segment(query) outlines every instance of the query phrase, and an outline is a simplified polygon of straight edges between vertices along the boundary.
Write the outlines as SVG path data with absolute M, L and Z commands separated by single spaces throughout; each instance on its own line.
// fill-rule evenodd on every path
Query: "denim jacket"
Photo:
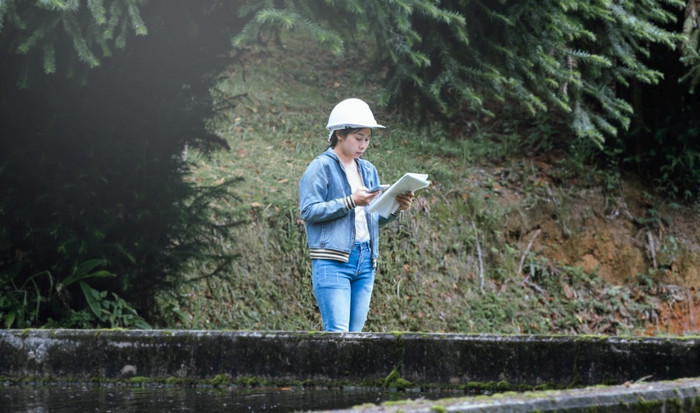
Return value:
M 355 242 L 355 205 L 351 198 L 352 191 L 344 167 L 334 150 L 330 148 L 315 158 L 308 166 L 299 183 L 300 213 L 306 225 L 307 241 L 312 259 L 328 259 L 347 262 Z M 373 262 L 378 258 L 378 227 L 395 219 L 395 217 L 385 218 L 376 213 L 366 214 Z M 371 187 L 380 184 L 376 168 L 368 161 L 358 158 L 356 161 L 364 186 Z

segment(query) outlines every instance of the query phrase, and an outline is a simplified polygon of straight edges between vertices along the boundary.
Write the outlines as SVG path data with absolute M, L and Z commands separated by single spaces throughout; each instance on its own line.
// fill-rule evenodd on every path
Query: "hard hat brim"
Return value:
M 331 125 L 327 125 L 326 129 L 331 130 L 341 130 L 347 128 L 386 128 L 386 126 L 376 123 L 371 125 L 365 124 L 359 125 L 361 124 L 343 124 Z

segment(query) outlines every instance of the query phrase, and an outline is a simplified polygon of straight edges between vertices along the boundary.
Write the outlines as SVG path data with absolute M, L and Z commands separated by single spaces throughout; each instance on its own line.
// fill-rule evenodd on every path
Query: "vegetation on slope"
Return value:
M 397 222 L 383 230 L 375 289 L 366 331 L 420 331 L 514 333 L 684 334 L 695 329 L 692 311 L 697 298 L 693 287 L 697 282 L 697 211 L 676 205 L 666 206 L 649 188 L 624 178 L 614 169 L 601 169 L 566 155 L 557 145 L 581 143 L 575 138 L 562 137 L 552 123 L 510 112 L 507 105 L 499 109 L 496 119 L 477 128 L 454 130 L 430 124 L 422 127 L 372 104 L 387 130 L 375 132 L 366 157 L 376 165 L 384 182 L 391 182 L 407 171 L 429 173 L 433 185 L 419 192 L 414 207 Z M 216 185 L 238 180 L 229 196 L 217 201 L 231 216 L 211 216 L 212 220 L 233 219 L 244 223 L 232 229 L 234 242 L 223 246 L 238 257 L 220 278 L 200 278 L 212 268 L 192 266 L 190 280 L 174 295 L 159 296 L 160 305 L 177 316 L 177 327 L 279 330 L 321 330 L 321 324 L 311 287 L 310 267 L 303 225 L 298 212 L 298 181 L 307 164 L 327 146 L 324 127 L 328 112 L 338 100 L 353 95 L 374 103 L 381 92 L 371 78 L 358 77 L 352 66 L 369 64 L 363 56 L 352 56 L 342 60 L 306 49 L 305 45 L 286 38 L 283 48 L 252 49 L 228 68 L 214 94 L 238 103 L 213 122 L 214 129 L 228 141 L 231 151 L 209 154 L 189 150 L 185 155 L 196 164 L 190 179 L 203 185 Z

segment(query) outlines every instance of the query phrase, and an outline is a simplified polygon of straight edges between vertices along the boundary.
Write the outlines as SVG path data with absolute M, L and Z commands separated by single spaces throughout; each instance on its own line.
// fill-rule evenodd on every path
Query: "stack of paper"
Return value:
M 393 184 L 371 203 L 365 210 L 369 213 L 377 212 L 384 217 L 388 217 L 399 208 L 399 204 L 395 199 L 397 195 L 410 191 L 415 191 L 419 189 L 424 188 L 430 185 L 430 181 L 427 180 L 428 174 L 407 173 Z

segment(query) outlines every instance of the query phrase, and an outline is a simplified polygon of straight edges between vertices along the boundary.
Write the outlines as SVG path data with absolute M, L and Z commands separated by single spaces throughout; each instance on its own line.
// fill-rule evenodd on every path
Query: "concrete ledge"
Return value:
M 697 412 L 700 408 L 700 379 L 683 379 L 672 382 L 664 382 L 644 383 L 605 387 L 598 387 L 561 391 L 526 392 L 519 394 L 499 394 L 491 396 L 468 397 L 430 401 L 425 400 L 394 402 L 371 406 L 357 406 L 351 409 L 336 411 L 351 413 L 400 412 L 404 413 L 425 412 L 468 412 L 510 413 L 539 412 L 604 412 L 608 413 L 653 412 L 665 413 L 672 412 Z
M 643 378 L 658 381 L 700 376 L 700 338 L 632 338 L 588 336 L 514 336 L 409 333 L 403 334 L 292 332 L 248 332 L 169 330 L 0 330 L 0 377 L 36 377 L 48 379 L 116 379 L 141 376 L 157 379 L 175 378 L 210 379 L 222 374 L 231 379 L 256 378 L 272 382 L 367 383 L 382 381 L 394 370 L 404 379 L 416 385 L 461 385 L 502 382 L 508 385 L 529 388 L 544 385 L 558 387 L 580 387 L 599 384 L 618 384 Z

